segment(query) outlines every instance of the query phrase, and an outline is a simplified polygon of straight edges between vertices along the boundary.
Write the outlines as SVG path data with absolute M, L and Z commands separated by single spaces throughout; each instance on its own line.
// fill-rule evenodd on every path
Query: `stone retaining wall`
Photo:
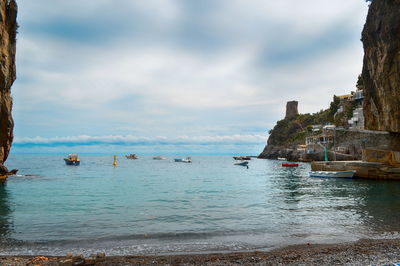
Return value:
M 362 149 L 375 149 L 396 151 L 400 151 L 400 133 L 392 133 L 384 131 L 358 130 L 348 130 L 335 128 L 337 129 L 332 130 L 335 137 L 335 147 L 345 147 L 348 151 L 349 154 L 358 159 L 362 160 Z

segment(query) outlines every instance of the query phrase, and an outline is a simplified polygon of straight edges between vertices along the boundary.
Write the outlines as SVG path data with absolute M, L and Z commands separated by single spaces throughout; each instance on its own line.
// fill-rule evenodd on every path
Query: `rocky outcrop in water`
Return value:
M 325 124 L 333 120 L 333 115 L 336 111 L 337 107 L 334 111 L 332 106 L 328 109 L 312 114 L 298 114 L 298 101 L 291 101 L 286 103 L 286 114 L 284 119 L 278 121 L 274 128 L 269 133 L 270 135 L 268 139 L 267 144 L 264 149 L 258 157 L 268 159 L 275 159 L 279 157 L 283 157 L 293 161 L 304 160 L 314 160 L 317 158 L 301 158 L 304 152 L 298 150 L 297 148 L 299 144 L 304 144 L 306 136 L 310 131 L 313 125 Z M 315 156 L 319 158 L 324 156 L 323 154 Z
M 258 157 L 268 159 L 275 159 L 281 157 L 289 158 L 292 160 L 298 160 L 300 155 L 296 153 L 295 149 L 296 145 L 303 141 L 304 135 L 302 132 L 304 128 L 304 120 L 295 118 L 300 118 L 298 112 L 298 101 L 289 101 L 286 105 L 286 113 L 285 118 L 277 122 L 274 128 L 269 132 L 270 134 L 266 145 L 263 151 Z
M 362 40 L 364 47 L 364 57 L 362 77 L 364 82 L 364 90 L 365 94 L 364 105 L 365 127 L 366 129 L 387 131 L 392 132 L 400 132 L 400 18 L 400 0 L 373 0 L 370 6 L 366 22 L 362 34 Z
M 11 87 L 16 77 L 15 55 L 16 53 L 16 35 L 18 26 L 16 21 L 17 13 L 17 3 L 13 0 L 0 0 L 0 52 L 1 56 L 0 58 L 1 62 L 0 73 L 0 175 L 4 175 L 8 173 L 8 171 L 3 165 L 7 158 L 10 150 L 13 138 L 13 128 L 14 124 L 11 113 L 12 107 Z

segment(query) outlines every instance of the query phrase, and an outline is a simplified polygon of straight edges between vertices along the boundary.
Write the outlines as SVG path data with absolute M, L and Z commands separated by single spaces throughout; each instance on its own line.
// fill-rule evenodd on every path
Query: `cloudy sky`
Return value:
M 360 38 L 368 7 L 364 0 L 282 0 L 278 1 L 256 0 L 67 0 L 19 0 L 17 58 L 18 79 L 13 85 L 15 132 L 14 153 L 79 152 L 97 153 L 132 152 L 142 154 L 166 153 L 215 154 L 258 154 L 266 143 L 268 132 L 284 115 L 286 100 L 299 100 L 299 112 L 316 112 L 328 106 L 333 94 L 345 94 L 354 89 L 357 76 L 361 72 L 363 51 Z

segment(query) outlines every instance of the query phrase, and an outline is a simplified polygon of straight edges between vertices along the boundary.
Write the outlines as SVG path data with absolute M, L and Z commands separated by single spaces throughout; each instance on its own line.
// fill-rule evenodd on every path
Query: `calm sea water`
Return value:
M 11 155 L 6 166 L 19 169 L 18 176 L 10 177 L 7 183 L 0 187 L 0 254 L 41 254 L 64 255 L 69 252 L 91 253 L 95 251 L 104 251 L 109 255 L 179 253 L 268 249 L 297 243 L 330 243 L 356 240 L 362 238 L 397 238 L 400 228 L 400 182 L 394 182 L 309 178 L 307 174 L 310 169 L 309 164 L 301 164 L 299 168 L 291 169 L 282 168 L 279 161 L 252 159 L 248 168 L 233 165 L 233 158 L 226 156 L 193 156 L 193 164 L 175 163 L 172 157 L 159 162 L 149 157 L 141 157 L 137 160 L 128 160 L 119 155 L 117 168 L 112 166 L 113 157 L 109 155 L 81 155 L 81 166 L 65 166 L 62 155 Z

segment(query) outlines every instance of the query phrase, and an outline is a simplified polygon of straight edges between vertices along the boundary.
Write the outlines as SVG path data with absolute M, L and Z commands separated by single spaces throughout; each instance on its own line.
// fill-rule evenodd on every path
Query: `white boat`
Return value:
M 175 163 L 176 162 L 191 163 L 192 161 L 191 157 L 186 157 L 185 159 L 179 158 L 174 159 Z
M 324 178 L 329 178 L 333 177 L 338 178 L 352 178 L 354 175 L 356 171 L 355 170 L 351 170 L 349 171 L 313 171 L 309 172 L 309 176 L 311 177 Z
M 234 165 L 247 166 L 249 162 L 245 161 L 241 162 L 234 163 Z
M 161 156 L 157 156 L 153 157 L 153 160 L 165 160 L 168 158 Z
M 277 160 L 284 161 L 288 160 L 287 159 L 282 157 L 278 157 Z

